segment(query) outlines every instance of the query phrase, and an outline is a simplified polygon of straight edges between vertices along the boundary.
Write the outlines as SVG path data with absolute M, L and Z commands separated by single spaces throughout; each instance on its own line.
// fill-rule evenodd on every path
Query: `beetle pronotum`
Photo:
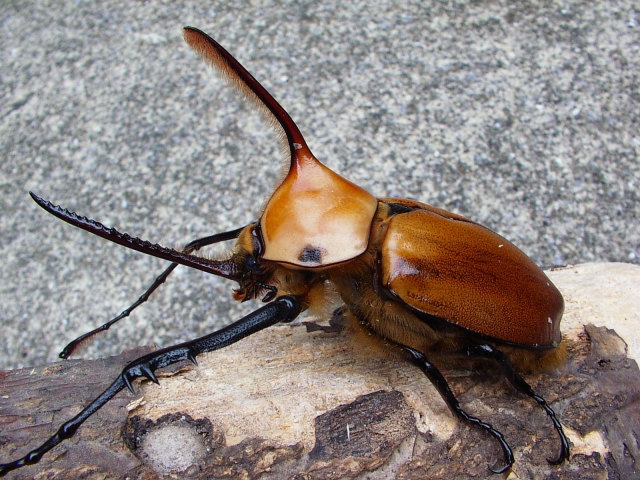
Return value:
M 291 160 L 288 174 L 269 199 L 258 221 L 241 228 L 196 240 L 179 252 L 140 240 L 58 207 L 32 193 L 33 199 L 48 212 L 69 223 L 120 245 L 173 262 L 138 302 L 105 325 L 71 342 L 60 355 L 66 359 L 83 339 L 109 327 L 147 299 L 179 263 L 238 282 L 234 297 L 238 301 L 261 297 L 266 305 L 232 324 L 209 335 L 142 356 L 129 364 L 108 388 L 74 418 L 62 425 L 54 436 L 21 459 L 0 465 L 0 476 L 25 465 L 37 463 L 44 454 L 75 433 L 81 424 L 125 387 L 133 391 L 132 380 L 141 376 L 157 383 L 155 370 L 186 359 L 196 364 L 196 355 L 220 349 L 274 324 L 292 321 L 303 311 L 323 302 L 326 283 L 330 283 L 344 305 L 342 310 L 353 328 L 371 335 L 380 346 L 403 356 L 426 374 L 456 416 L 485 430 L 499 441 L 505 457 L 504 465 L 493 472 L 505 472 L 514 462 L 512 451 L 500 431 L 463 411 L 443 375 L 429 359 L 461 356 L 496 361 L 516 390 L 534 399 L 549 415 L 561 440 L 560 455 L 549 463 L 558 464 L 569 458 L 569 446 L 561 425 L 553 410 L 522 378 L 517 370 L 557 366 L 564 358 L 559 327 L 564 307 L 563 297 L 538 266 L 514 245 L 490 230 L 459 215 L 411 200 L 375 197 L 324 166 L 312 154 L 294 121 L 273 97 L 217 42 L 196 28 L 185 27 L 184 38 L 195 51 L 239 89 L 271 119 Z M 235 249 L 230 257 L 215 261 L 191 254 L 204 246 L 236 238 Z

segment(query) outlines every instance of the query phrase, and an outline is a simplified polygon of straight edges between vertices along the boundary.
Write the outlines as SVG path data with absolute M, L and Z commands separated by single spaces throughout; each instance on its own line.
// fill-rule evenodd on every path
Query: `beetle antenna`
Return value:
M 78 347 L 88 339 L 99 333 L 107 330 L 114 324 L 120 320 L 130 315 L 137 307 L 146 302 L 154 291 L 165 282 L 168 277 L 178 265 L 178 263 L 173 262 L 157 277 L 153 283 L 138 299 L 138 300 L 118 315 L 99 327 L 80 336 L 65 346 L 65 347 L 59 355 L 60 358 L 65 359 L 69 358 Z M 195 240 L 190 242 L 183 248 L 182 253 L 189 254 L 202 248 L 220 242 L 235 239 L 246 226 L 230 231 L 216 234 Z
M 231 260 L 216 260 L 200 257 L 151 243 L 118 231 L 114 228 L 110 228 L 94 220 L 78 215 L 39 197 L 34 192 L 29 192 L 34 201 L 42 208 L 51 214 L 70 224 L 108 240 L 136 251 L 193 268 L 222 277 L 234 280 L 240 280 L 238 265 Z
M 196 28 L 187 26 L 183 31 L 184 39 L 191 48 L 209 64 L 217 69 L 227 81 L 239 90 L 247 98 L 263 112 L 268 120 L 280 134 L 283 141 L 283 148 L 290 152 L 291 159 L 291 165 L 293 165 L 300 149 L 308 150 L 306 143 L 296 124 L 285 110 L 261 84 L 225 49 L 210 36 Z

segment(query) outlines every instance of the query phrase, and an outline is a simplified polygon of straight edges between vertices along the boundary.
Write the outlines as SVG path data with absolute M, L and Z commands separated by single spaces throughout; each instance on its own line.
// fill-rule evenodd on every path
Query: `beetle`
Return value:
M 31 193 L 37 204 L 51 214 L 75 226 L 123 246 L 173 262 L 139 300 L 116 318 L 70 343 L 59 356 L 66 359 L 83 340 L 111 326 L 145 301 L 179 263 L 237 282 L 233 297 L 239 301 L 261 298 L 266 305 L 212 334 L 150 353 L 126 365 L 114 382 L 79 414 L 61 426 L 49 440 L 20 459 L 0 466 L 0 476 L 22 466 L 37 463 L 47 451 L 74 435 L 81 424 L 125 387 L 133 392 L 132 380 L 142 376 L 158 384 L 155 370 L 187 359 L 195 364 L 197 355 L 223 348 L 271 325 L 293 321 L 300 313 L 327 301 L 328 292 L 334 292 L 343 304 L 342 310 L 352 328 L 374 339 L 379 346 L 400 355 L 423 371 L 439 392 L 454 415 L 486 431 L 498 441 L 504 454 L 504 465 L 491 471 L 501 474 L 514 464 L 513 452 L 501 433 L 490 425 L 468 414 L 460 405 L 448 383 L 431 359 L 468 357 L 496 362 L 516 390 L 534 399 L 549 416 L 560 438 L 560 454 L 548 463 L 559 464 L 570 458 L 569 444 L 555 412 L 518 373 L 523 369 L 553 368 L 561 363 L 565 355 L 560 328 L 565 303 L 559 291 L 531 259 L 507 240 L 482 225 L 456 214 L 409 199 L 377 198 L 320 163 L 311 152 L 299 130 L 287 112 L 241 64 L 211 37 L 196 28 L 184 27 L 184 37 L 189 46 L 251 100 L 278 130 L 284 150 L 291 154 L 288 172 L 267 202 L 258 220 L 241 228 L 195 240 L 179 251 L 141 240 L 64 209 Z M 229 258 L 209 259 L 194 254 L 200 247 L 235 239 L 235 246 Z

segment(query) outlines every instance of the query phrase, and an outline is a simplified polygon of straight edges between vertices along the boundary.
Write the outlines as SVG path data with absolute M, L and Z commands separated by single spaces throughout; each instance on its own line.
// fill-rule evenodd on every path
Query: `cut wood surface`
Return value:
M 340 331 L 338 317 L 331 327 L 303 324 L 272 327 L 221 351 L 199 357 L 199 366 L 180 365 L 159 375 L 160 387 L 148 382 L 137 383 L 138 396 L 123 392 L 81 427 L 76 436 L 48 453 L 39 464 L 10 473 L 7 478 L 159 478 L 169 474 L 183 478 L 374 478 L 495 478 L 488 466 L 500 466 L 503 459 L 497 442 L 483 432 L 455 420 L 433 386 L 418 369 L 394 357 L 359 349 L 346 331 Z M 502 431 L 517 457 L 510 478 L 640 478 L 640 376 L 636 362 L 640 356 L 640 267 L 626 264 L 585 264 L 547 272 L 565 296 L 566 306 L 563 329 L 569 352 L 568 362 L 552 373 L 524 376 L 538 393 L 545 397 L 560 417 L 572 445 L 572 460 L 558 467 L 548 465 L 545 459 L 557 456 L 559 443 L 550 421 L 532 400 L 517 393 L 491 368 L 488 374 L 472 369 L 443 370 L 464 408 Z M 107 386 L 127 362 L 150 349 L 140 348 L 109 359 L 93 361 L 72 360 L 29 369 L 0 372 L 0 462 L 14 460 L 40 444 Z

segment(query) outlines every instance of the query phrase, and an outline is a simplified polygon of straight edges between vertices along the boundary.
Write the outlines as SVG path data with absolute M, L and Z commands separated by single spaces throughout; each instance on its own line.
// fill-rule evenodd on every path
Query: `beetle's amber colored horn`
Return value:
M 284 109 L 258 81 L 226 50 L 212 38 L 203 32 L 193 27 L 185 27 L 183 31 L 184 38 L 188 45 L 209 64 L 221 73 L 224 78 L 263 112 L 270 122 L 279 132 L 286 141 L 291 157 L 291 167 L 297 162 L 298 154 L 311 154 L 299 129 L 290 116 Z

